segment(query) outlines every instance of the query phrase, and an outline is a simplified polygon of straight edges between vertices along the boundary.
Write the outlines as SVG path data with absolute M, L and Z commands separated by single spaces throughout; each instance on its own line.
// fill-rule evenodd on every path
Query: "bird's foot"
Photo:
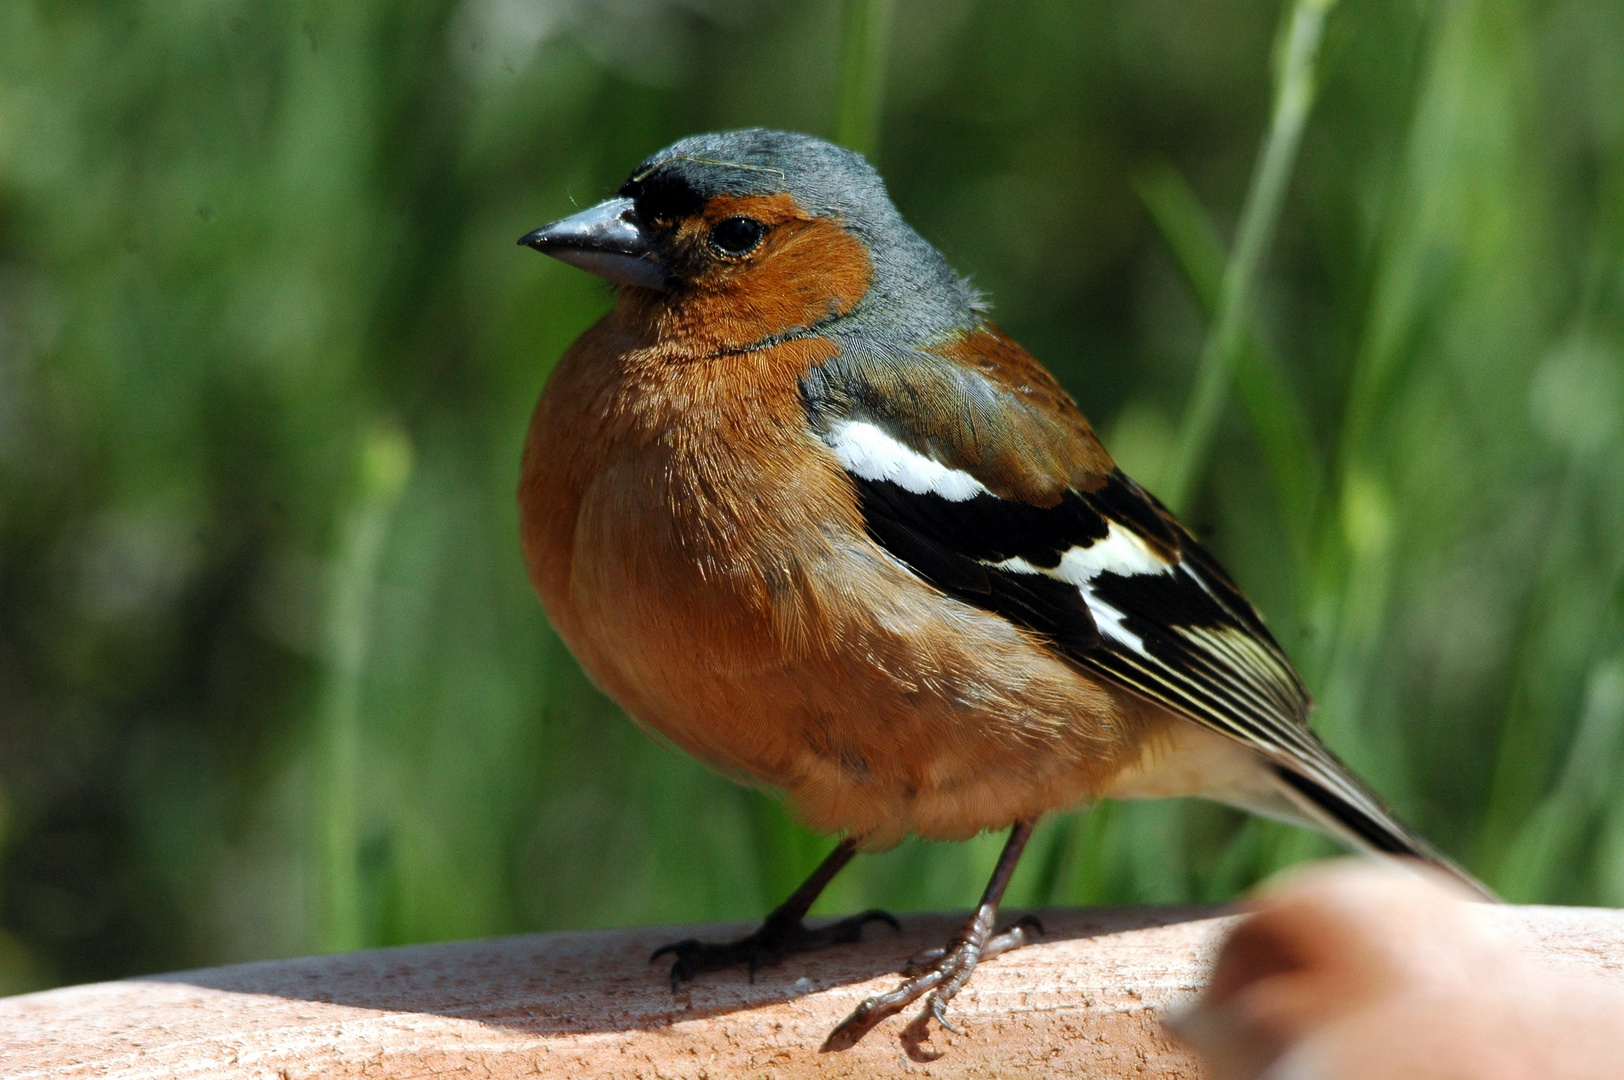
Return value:
M 849 1049 L 873 1028 L 886 1019 L 897 1014 L 922 997 L 927 998 L 925 1009 L 910 1027 L 916 1042 L 923 1038 L 929 1021 L 933 1019 L 948 1031 L 959 1033 L 946 1019 L 947 1005 L 969 979 L 978 963 L 1028 943 L 1034 935 L 1043 933 L 1041 924 L 1033 915 L 1020 918 L 1010 929 L 994 935 L 979 932 L 973 923 L 946 947 L 928 950 L 911 959 L 904 973 L 910 976 L 897 990 L 867 998 L 829 1035 L 821 1049 L 826 1052 Z
M 669 974 L 673 992 L 702 972 L 720 970 L 739 965 L 747 966 L 751 982 L 760 968 L 779 965 L 786 957 L 836 944 L 860 942 L 864 925 L 871 922 L 883 922 L 900 932 L 900 925 L 893 916 L 882 910 L 872 909 L 816 928 L 809 928 L 799 919 L 780 918 L 770 915 L 756 932 L 732 942 L 710 943 L 691 938 L 662 946 L 651 955 L 650 962 L 668 954 L 676 957 Z

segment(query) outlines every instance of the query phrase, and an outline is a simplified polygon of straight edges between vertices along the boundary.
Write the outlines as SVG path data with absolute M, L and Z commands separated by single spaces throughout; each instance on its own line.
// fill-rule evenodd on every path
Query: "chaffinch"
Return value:
M 531 420 L 519 490 L 523 548 L 531 579 L 553 624 L 591 678 L 632 716 L 711 766 L 782 791 L 807 825 L 844 837 L 822 867 L 750 937 L 727 944 L 675 943 L 672 984 L 736 962 L 754 966 L 831 941 L 855 941 L 873 911 L 812 931 L 801 920 L 821 889 L 858 850 L 885 848 L 909 834 L 943 840 L 1014 826 L 971 922 L 895 992 L 869 999 L 830 1035 L 824 1049 L 841 1049 L 922 996 L 937 1021 L 978 961 L 1026 941 L 1030 922 L 994 933 L 997 903 L 1039 815 L 1104 797 L 1200 796 L 1327 832 L 1361 848 L 1447 864 L 1329 752 L 1307 725 L 1310 699 L 1286 656 L 1229 576 L 1156 499 L 1118 469 L 1075 403 L 1045 368 L 990 322 L 979 296 L 898 213 L 878 175 L 860 155 L 805 135 L 754 129 L 687 137 L 641 163 L 613 199 L 530 233 L 519 242 L 620 285 L 617 304 L 559 360 Z

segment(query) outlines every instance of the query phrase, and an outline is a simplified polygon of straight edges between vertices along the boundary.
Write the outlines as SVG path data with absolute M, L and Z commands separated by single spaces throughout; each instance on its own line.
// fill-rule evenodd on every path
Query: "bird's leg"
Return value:
M 1025 944 L 1042 927 L 1029 916 L 1001 934 L 992 934 L 998 905 L 1037 819 L 1031 818 L 1015 823 L 979 905 L 973 916 L 945 948 L 932 950 L 915 958 L 908 968 L 912 977 L 892 992 L 868 998 L 830 1034 L 821 1049 L 826 1052 L 847 1049 L 856 1044 L 869 1030 L 928 994 L 926 1008 L 917 1022 L 921 1031 L 931 1017 L 948 1030 L 954 1030 L 945 1018 L 947 1004 L 969 979 L 979 961 Z
M 810 951 L 832 944 L 851 943 L 861 940 L 862 927 L 869 922 L 883 922 L 900 931 L 897 920 L 885 911 L 871 909 L 815 929 L 806 928 L 802 919 L 826 886 L 857 852 L 858 838 L 844 838 L 794 893 L 768 915 L 759 930 L 734 942 L 708 943 L 691 938 L 660 947 L 649 957 L 651 961 L 671 953 L 677 958 L 669 973 L 673 992 L 700 972 L 718 970 L 741 964 L 747 965 L 751 982 L 761 967 L 778 965 L 788 955 Z

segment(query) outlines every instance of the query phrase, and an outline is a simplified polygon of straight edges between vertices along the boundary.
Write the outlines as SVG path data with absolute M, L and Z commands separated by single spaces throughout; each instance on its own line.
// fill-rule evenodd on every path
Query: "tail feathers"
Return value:
M 1324 760 L 1313 763 L 1317 768 L 1300 771 L 1277 761 L 1271 766 L 1280 783 L 1280 793 L 1319 828 L 1356 848 L 1378 854 L 1414 858 L 1439 868 L 1487 900 L 1498 900 L 1492 891 L 1437 850 L 1395 816 L 1382 801 L 1326 750 Z

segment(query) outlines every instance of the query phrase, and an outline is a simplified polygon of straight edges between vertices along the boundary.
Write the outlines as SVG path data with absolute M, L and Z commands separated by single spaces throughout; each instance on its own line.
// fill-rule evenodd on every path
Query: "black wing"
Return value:
M 923 578 L 952 595 L 990 609 L 1045 635 L 1076 661 L 1136 691 L 1261 748 L 1288 755 L 1305 750 L 1308 695 L 1260 618 L 1218 565 L 1131 479 L 1116 471 L 1094 492 L 1067 491 L 1055 507 L 1037 507 L 982 492 L 953 501 L 932 490 L 909 490 L 904 481 L 853 474 L 870 534 Z
M 1114 469 L 1090 490 L 1067 489 L 1052 506 L 1040 506 L 995 495 L 968 471 L 940 463 L 886 432 L 893 422 L 848 417 L 823 423 L 819 431 L 857 487 L 867 529 L 876 541 L 926 581 L 946 592 L 1043 635 L 1076 664 L 1260 751 L 1309 816 L 1377 851 L 1418 856 L 1449 865 L 1399 820 L 1325 748 L 1306 723 L 1311 698 L 1260 617 L 1222 568 L 1158 502 L 1129 477 Z
M 1081 666 L 1257 749 L 1271 761 L 1282 782 L 1335 826 L 1375 850 L 1444 861 L 1348 772 L 1306 725 L 1311 698 L 1257 613 L 1214 559 L 1145 491 L 1118 470 L 1093 492 L 1068 491 L 1055 507 L 1039 508 L 982 492 L 954 501 L 930 490 L 915 491 L 896 480 L 853 474 L 870 534 L 922 578 L 944 591 L 1044 635 Z
M 968 359 L 847 340 L 843 354 L 803 378 L 802 391 L 812 429 L 832 451 L 856 487 L 869 534 L 926 582 L 1042 635 L 1077 665 L 1251 747 L 1270 763 L 1288 799 L 1328 830 L 1377 851 L 1412 855 L 1437 863 L 1486 893 L 1406 826 L 1318 740 L 1306 722 L 1311 698 L 1256 611 L 1220 566 L 1158 501 L 1113 465 L 1079 411 L 1040 364 L 990 328 L 970 337 Z

